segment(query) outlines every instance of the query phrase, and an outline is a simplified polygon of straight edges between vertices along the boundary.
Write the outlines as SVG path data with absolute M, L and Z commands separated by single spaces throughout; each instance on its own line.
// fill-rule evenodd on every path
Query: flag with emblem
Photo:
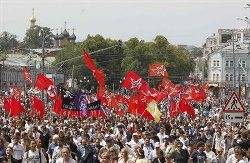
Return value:
M 46 90 L 52 85 L 54 85 L 52 80 L 47 77 L 43 74 L 38 74 L 36 79 L 35 86 L 37 89 L 42 90 L 40 91 Z
M 160 63 L 156 63 L 154 64 L 150 64 L 149 67 L 149 71 L 148 75 L 154 77 L 168 77 L 168 74 L 166 70 L 164 65 Z
M 150 92 L 150 88 L 147 82 L 143 80 L 137 72 L 133 71 L 129 71 L 125 76 L 122 82 L 122 87 L 123 87 L 129 90 L 133 90 L 142 92 L 147 94 L 148 93 Z
M 159 123 L 158 122 L 160 121 L 161 117 L 162 114 L 158 108 L 157 102 L 154 100 L 153 99 L 150 103 L 149 102 L 147 106 L 147 110 L 154 118 L 155 122 Z

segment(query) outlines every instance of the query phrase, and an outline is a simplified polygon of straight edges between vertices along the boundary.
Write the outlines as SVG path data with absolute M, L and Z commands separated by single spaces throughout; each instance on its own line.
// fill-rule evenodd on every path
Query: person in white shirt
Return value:
M 62 150 L 62 157 L 58 158 L 56 161 L 56 163 L 76 163 L 76 161 L 75 160 L 71 158 L 70 151 L 68 147 L 64 147 Z
M 21 162 L 26 163 L 46 163 L 47 161 L 45 157 L 43 152 L 40 150 L 36 148 L 36 143 L 33 139 L 30 143 L 30 150 L 29 150 L 24 154 L 23 161 Z
M 211 161 L 216 159 L 216 155 L 215 154 L 211 149 L 211 145 L 209 144 L 205 144 L 205 151 L 204 151 L 206 155 L 208 161 L 211 162 L 213 162 Z
M 234 154 L 231 155 L 227 158 L 226 163 L 245 163 L 249 162 L 245 160 L 243 156 L 243 151 L 239 146 L 235 146 L 237 147 L 234 147 Z
M 21 162 L 23 158 L 25 151 L 25 147 L 24 149 L 23 145 L 20 144 L 17 138 L 14 138 L 13 143 L 9 143 L 11 144 L 7 145 L 13 149 L 13 159 L 17 162 Z
M 164 128 L 162 127 L 161 126 L 160 131 L 157 135 L 160 141 L 160 144 L 164 143 L 164 139 L 166 135 L 165 132 Z
M 152 161 L 153 159 L 153 157 L 152 153 L 154 149 L 152 144 L 150 143 L 150 139 L 148 138 L 145 139 L 145 144 L 143 144 L 143 149 L 146 160 L 147 159 Z
M 157 158 L 157 151 L 161 150 L 160 149 L 160 144 L 161 143 L 157 142 L 155 143 L 155 147 L 153 151 L 152 150 L 152 155 L 153 159 L 156 158 Z
M 134 151 L 136 147 L 141 146 L 141 143 L 139 141 L 139 136 L 141 136 L 137 133 L 133 133 L 132 137 L 133 135 L 133 139 L 129 142 L 126 144 L 132 149 L 130 150 Z
M 215 150 L 217 150 L 221 148 L 224 148 L 224 143 L 223 145 L 224 141 L 224 136 L 223 136 L 221 131 L 219 128 L 214 135 L 212 147 L 215 147 Z

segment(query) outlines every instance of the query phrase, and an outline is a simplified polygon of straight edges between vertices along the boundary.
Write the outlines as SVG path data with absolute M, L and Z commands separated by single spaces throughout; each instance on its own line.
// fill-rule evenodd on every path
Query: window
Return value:
M 219 61 L 215 62 L 217 63 L 217 67 L 219 67 Z
M 228 67 L 229 67 L 229 61 L 226 61 L 226 62 L 225 66 Z M 227 75 L 228 75 L 228 74 L 227 73 Z
M 213 74 L 213 81 L 217 80 L 216 79 L 216 74 Z
M 233 75 L 231 73 L 230 76 L 229 81 L 233 81 Z
M 246 61 L 242 60 L 241 63 L 241 67 L 245 68 L 246 66 Z
M 216 67 L 216 61 L 214 59 L 213 63 L 213 67 Z
M 216 81 L 219 81 L 219 74 L 216 74 Z
M 246 81 L 246 75 L 244 74 L 241 75 L 241 80 L 242 82 Z
M 230 75 L 226 74 L 225 79 L 225 81 L 229 81 L 229 76 Z
M 230 67 L 234 67 L 234 62 L 232 61 L 230 61 Z

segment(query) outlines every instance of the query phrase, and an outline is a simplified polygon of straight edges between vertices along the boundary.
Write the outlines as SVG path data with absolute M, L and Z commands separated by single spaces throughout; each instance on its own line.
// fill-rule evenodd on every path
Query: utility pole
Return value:
M 75 65 L 73 65 L 72 70 L 72 90 L 74 90 L 74 71 Z

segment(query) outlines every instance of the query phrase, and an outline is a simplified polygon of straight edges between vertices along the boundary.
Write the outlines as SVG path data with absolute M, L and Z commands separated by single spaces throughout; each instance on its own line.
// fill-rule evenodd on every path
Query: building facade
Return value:
M 220 93 L 225 94 L 227 94 L 227 90 L 234 90 L 232 89 L 242 90 L 242 94 L 248 96 L 249 89 L 250 83 L 250 53 L 249 49 L 250 45 L 248 42 L 240 41 L 239 41 L 232 44 L 209 54 L 207 60 L 208 58 L 208 81 L 210 84 L 210 86 L 214 86 L 217 87 L 222 88 Z
M 16 54 L 8 54 L 6 59 L 0 63 L 0 79 L 1 91 L 4 92 L 9 91 L 10 87 L 13 86 L 17 86 L 20 88 L 24 89 L 25 85 L 25 81 L 24 80 L 22 71 L 24 66 L 26 66 L 29 68 L 31 76 L 33 82 L 35 82 L 37 74 L 41 73 L 42 71 L 41 67 L 42 63 L 42 60 L 40 56 L 34 54 L 30 55 Z M 64 74 L 61 72 L 57 72 L 55 69 L 51 67 L 51 63 L 47 60 L 47 62 L 45 62 L 45 73 L 49 78 L 53 79 L 56 85 L 64 83 Z

